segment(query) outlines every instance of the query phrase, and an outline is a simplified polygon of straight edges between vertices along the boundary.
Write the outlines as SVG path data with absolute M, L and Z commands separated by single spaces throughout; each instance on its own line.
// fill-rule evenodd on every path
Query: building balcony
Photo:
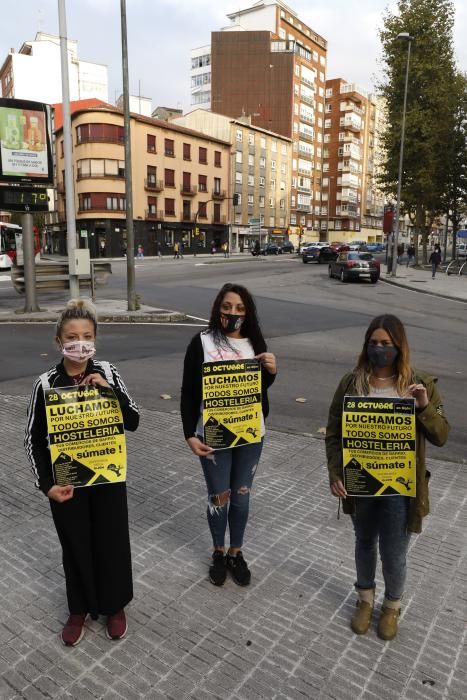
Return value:
M 302 186 L 298 185 L 297 188 L 298 191 L 301 192 L 307 193 L 311 193 L 311 187 L 306 186 Z
M 300 96 L 300 101 L 311 106 L 314 106 L 314 102 L 315 100 L 313 96 L 309 96 L 302 94 Z
M 109 209 L 104 206 L 92 205 L 84 209 L 78 207 L 78 214 L 84 214 L 93 213 L 97 212 L 101 214 L 112 215 L 117 215 L 120 217 L 125 216 L 127 210 L 123 209 Z
M 306 204 L 304 203 L 297 203 L 296 207 L 295 208 L 296 210 L 309 212 L 311 209 L 311 203 Z
M 300 79 L 303 84 L 313 88 L 315 87 L 315 83 L 314 82 L 309 80 L 303 76 L 302 75 Z
M 185 184 L 180 185 L 180 193 L 185 196 L 194 196 L 197 194 L 198 190 L 197 186 Z
M 220 225 L 224 225 L 227 223 L 227 219 L 226 215 L 219 215 L 217 216 L 213 215 L 211 219 L 211 223 L 214 224 Z
M 211 194 L 212 198 L 213 199 L 217 200 L 221 200 L 225 199 L 226 195 L 226 191 L 224 190 L 213 190 Z
M 298 171 L 298 173 L 307 177 L 311 177 L 312 175 L 312 168 L 308 169 L 300 168 L 299 166 Z
M 314 142 L 314 135 L 313 131 L 299 131 L 298 134 L 300 139 L 303 139 L 307 141 Z
M 362 129 L 362 121 L 359 116 L 355 115 L 346 114 L 342 121 L 344 123 L 340 124 L 345 128 L 355 132 L 360 132 Z
M 190 211 L 191 212 L 186 211 L 188 212 L 183 212 L 182 217 L 182 222 L 187 223 L 185 222 L 194 223 L 195 221 L 195 215 Z
M 302 121 L 310 124 L 314 124 L 314 117 L 311 115 L 309 116 L 302 113 L 300 113 L 299 117 L 300 121 Z
M 145 219 L 148 220 L 160 220 L 164 217 L 159 216 L 164 213 L 161 211 L 146 209 L 145 212 Z
M 164 181 L 151 178 L 146 178 L 144 181 L 144 185 L 145 189 L 149 191 L 160 192 L 164 189 Z

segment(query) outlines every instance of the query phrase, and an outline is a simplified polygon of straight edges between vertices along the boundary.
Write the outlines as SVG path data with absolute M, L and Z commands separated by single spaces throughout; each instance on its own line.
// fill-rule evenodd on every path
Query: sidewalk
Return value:
M 412 539 L 407 587 L 399 636 L 388 644 L 377 639 L 374 622 L 368 635 L 359 638 L 350 631 L 349 620 L 355 604 L 352 527 L 347 515 L 337 521 L 337 501 L 329 495 L 323 441 L 269 431 L 255 482 L 251 515 L 244 551 L 252 569 L 252 584 L 243 590 L 229 579 L 223 588 L 212 587 L 206 576 L 210 553 L 210 537 L 205 519 L 206 497 L 200 467 L 184 443 L 178 414 L 143 410 L 140 430 L 129 437 L 129 498 L 135 586 L 135 598 L 128 608 L 129 634 L 121 642 L 109 642 L 104 635 L 103 620 L 88 622 L 85 637 L 77 649 L 62 647 L 58 636 L 67 614 L 59 548 L 46 498 L 34 489 L 21 442 L 27 399 L 0 396 L 3 444 L 1 489 L 0 537 L 2 613 L 0 619 L 0 696 L 1 700 L 57 698 L 156 699 L 234 700 L 273 699 L 281 700 L 432 699 L 464 700 L 467 696 L 467 472 L 464 465 L 436 461 L 430 462 L 432 513 L 426 520 L 423 534 Z M 384 593 L 379 576 L 376 602 L 378 610 Z
M 382 262 L 381 269 L 381 281 L 401 287 L 420 292 L 450 299 L 455 299 L 467 303 L 467 276 L 463 275 L 459 277 L 457 274 L 448 276 L 445 272 L 437 272 L 435 279 L 432 279 L 431 270 L 425 269 L 407 268 L 405 264 L 397 266 L 397 276 L 394 278 L 386 273 L 386 265 Z

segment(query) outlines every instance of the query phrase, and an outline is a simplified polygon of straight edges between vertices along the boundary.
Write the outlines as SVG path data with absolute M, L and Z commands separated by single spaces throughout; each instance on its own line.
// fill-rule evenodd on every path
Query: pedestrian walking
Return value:
M 220 290 L 214 301 L 207 329 L 194 336 L 187 349 L 185 357 L 181 397 L 181 414 L 185 439 L 193 453 L 199 456 L 207 487 L 208 499 L 207 517 L 214 548 L 209 574 L 210 581 L 217 586 L 224 585 L 228 569 L 234 581 L 242 587 L 250 583 L 251 574 L 242 552 L 244 534 L 248 519 L 250 494 L 254 476 L 261 454 L 265 430 L 264 423 L 269 411 L 268 390 L 276 376 L 276 358 L 268 349 L 259 325 L 254 299 L 246 288 L 237 284 L 227 283 Z M 203 423 L 200 407 L 202 399 L 202 367 L 204 362 L 246 359 L 257 358 L 261 365 L 262 396 L 261 441 L 226 449 L 214 450 L 203 442 Z M 225 554 L 225 539 L 227 524 L 229 524 L 230 547 Z
M 159 241 L 156 241 L 156 254 L 159 259 L 163 258 L 162 257 L 161 249 L 161 245 Z
M 401 264 L 403 255 L 404 255 L 404 245 L 403 243 L 399 243 L 397 246 L 397 263 L 400 264 Z
M 343 511 L 351 515 L 355 533 L 356 589 L 358 596 L 357 609 L 351 620 L 351 629 L 358 634 L 365 634 L 369 629 L 375 601 L 375 579 L 378 541 L 385 587 L 384 598 L 377 630 L 379 638 L 390 640 L 396 636 L 406 575 L 406 560 L 410 534 L 421 532 L 423 517 L 429 513 L 428 481 L 430 474 L 425 467 L 425 439 L 438 447 L 444 444 L 448 436 L 449 428 L 438 389 L 436 377 L 415 369 L 410 365 L 410 352 L 403 323 L 394 315 L 382 315 L 373 319 L 366 332 L 362 349 L 355 369 L 342 378 L 331 403 L 325 441 L 331 493 L 343 500 Z M 343 401 L 345 395 L 376 397 L 414 397 L 416 412 L 416 498 L 401 495 L 383 496 L 348 497 L 343 481 L 342 420 Z M 394 458 L 389 448 L 386 457 L 382 453 L 382 461 Z
M 432 279 L 434 279 L 439 265 L 440 265 L 442 258 L 441 247 L 437 244 L 434 249 L 430 256 L 429 261 L 432 267 Z
M 138 427 L 139 417 L 138 408 L 130 396 L 116 368 L 107 362 L 94 360 L 97 325 L 97 317 L 93 306 L 82 300 L 71 300 L 60 315 L 57 323 L 55 340 L 63 358 L 58 364 L 36 380 L 29 403 L 25 442 L 26 452 L 36 479 L 36 485 L 49 499 L 53 519 L 62 550 L 69 615 L 60 637 L 66 646 L 76 646 L 83 636 L 85 619 L 89 613 L 94 620 L 101 614 L 107 616 L 106 633 L 110 639 L 120 639 L 126 634 L 127 624 L 124 609 L 133 597 L 133 591 L 126 488 L 125 482 L 76 488 L 71 485 L 55 485 L 49 448 L 44 389 L 77 385 L 111 387 L 119 403 L 123 416 L 125 429 L 133 431 Z
M 142 245 L 143 244 L 139 244 L 137 248 L 137 258 L 139 259 L 143 259 L 144 257 L 144 249 Z
M 185 246 L 186 245 L 185 240 L 182 239 L 180 243 L 179 254 L 180 254 L 180 258 L 182 259 L 184 258 Z
M 228 243 L 225 241 L 222 246 L 222 247 L 224 258 L 228 258 L 229 256 L 229 250 Z
M 415 247 L 412 241 L 410 243 L 407 249 L 407 267 L 416 265 L 415 264 Z
M 174 259 L 179 259 L 180 255 L 180 244 L 177 242 L 175 242 L 174 245 Z

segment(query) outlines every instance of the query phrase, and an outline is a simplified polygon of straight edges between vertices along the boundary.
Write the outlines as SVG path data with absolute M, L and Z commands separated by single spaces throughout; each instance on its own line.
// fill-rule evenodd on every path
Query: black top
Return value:
M 36 478 L 35 485 L 47 495 L 48 491 L 54 484 L 48 437 L 45 403 L 41 377 L 35 381 L 29 404 L 27 423 L 25 435 L 25 448 L 33 472 Z M 84 376 L 94 373 L 98 373 L 108 381 L 118 400 L 121 407 L 125 430 L 135 431 L 139 423 L 139 414 L 137 405 L 130 396 L 115 366 L 110 365 L 112 381 L 107 378 L 104 367 L 99 361 L 89 359 Z M 72 379 L 67 374 L 62 361 L 47 373 L 47 379 L 50 386 L 65 387 L 73 385 Z
M 196 428 L 198 423 L 202 398 L 202 366 L 204 362 L 204 352 L 201 339 L 201 333 L 199 333 L 192 338 L 185 355 L 183 377 L 181 392 L 181 414 L 185 439 L 196 436 Z M 270 373 L 261 366 L 262 384 L 262 410 L 265 419 L 269 413 L 269 405 L 267 391 L 274 381 L 276 376 Z

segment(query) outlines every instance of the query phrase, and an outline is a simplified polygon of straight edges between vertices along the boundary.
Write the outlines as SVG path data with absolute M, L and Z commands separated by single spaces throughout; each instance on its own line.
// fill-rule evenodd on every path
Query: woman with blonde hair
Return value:
M 351 515 L 355 533 L 355 557 L 357 574 L 356 589 L 358 596 L 357 609 L 351 620 L 351 629 L 358 634 L 365 634 L 370 626 L 374 603 L 378 542 L 385 586 L 385 595 L 377 630 L 379 638 L 390 640 L 396 636 L 406 575 L 406 559 L 410 534 L 421 532 L 422 519 L 429 511 L 428 482 L 430 475 L 425 466 L 425 440 L 442 447 L 450 431 L 437 386 L 437 378 L 413 368 L 410 363 L 410 351 L 404 327 L 401 321 L 393 315 L 386 314 L 375 317 L 367 329 L 362 350 L 355 369 L 342 378 L 331 403 L 326 434 L 326 448 L 331 494 L 343 500 L 343 511 Z M 377 397 L 411 397 L 415 399 L 416 421 L 416 496 L 412 498 L 405 495 L 348 497 L 343 481 L 342 419 L 343 401 L 346 395 Z
M 127 626 L 124 609 L 133 597 L 133 591 L 126 488 L 125 482 L 76 488 L 71 484 L 55 485 L 49 446 L 44 392 L 52 387 L 87 386 L 111 387 L 121 408 L 125 430 L 135 431 L 138 426 L 139 418 L 138 408 L 130 396 L 116 368 L 110 363 L 93 359 L 96 350 L 97 316 L 94 307 L 89 302 L 79 299 L 70 301 L 59 317 L 56 328 L 55 341 L 63 357 L 59 363 L 36 380 L 30 400 L 25 438 L 25 448 L 38 487 L 49 499 L 52 515 L 62 550 L 69 615 L 60 637 L 66 646 L 76 646 L 82 638 L 87 613 L 95 620 L 101 614 L 107 616 L 106 633 L 110 639 L 120 639 L 126 634 Z

